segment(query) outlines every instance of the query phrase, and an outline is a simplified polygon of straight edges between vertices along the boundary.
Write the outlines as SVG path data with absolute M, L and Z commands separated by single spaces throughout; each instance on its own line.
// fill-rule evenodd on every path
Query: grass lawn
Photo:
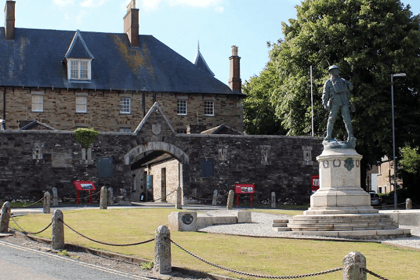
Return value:
M 200 257 L 226 267 L 247 272 L 271 275 L 290 275 L 312 273 L 335 268 L 342 266 L 343 257 L 351 251 L 359 251 L 366 257 L 368 269 L 386 278 L 394 280 L 419 279 L 420 269 L 420 252 L 416 251 L 397 249 L 374 243 L 342 242 L 315 241 L 272 238 L 257 238 L 230 236 L 193 232 L 171 232 L 171 239 Z M 88 209 L 86 210 L 64 211 L 64 221 L 70 226 L 89 237 L 102 241 L 114 243 L 131 243 L 154 238 L 154 233 L 157 227 L 163 224 L 168 224 L 168 216 L 175 209 L 110 209 L 106 210 Z M 127 247 L 114 247 L 101 245 L 87 240 L 77 235 L 65 227 L 65 241 L 94 248 L 106 250 L 153 260 L 154 252 L 154 242 L 143 245 Z M 172 250 L 172 262 L 174 266 L 186 267 L 198 270 L 236 277 L 243 277 L 212 267 L 193 258 L 173 245 Z M 45 227 L 51 220 L 51 214 L 34 214 L 15 218 L 21 227 L 28 231 L 37 231 Z M 313 277 L 309 279 L 342 279 L 342 271 L 330 274 Z M 263 210 L 267 212 L 280 214 L 290 213 L 286 210 Z M 38 235 L 47 238 L 51 238 L 51 228 Z M 368 275 L 368 279 L 377 279 L 372 276 Z M 16 228 L 12 220 L 10 226 Z M 297 214 L 302 213 L 297 211 L 292 213 Z

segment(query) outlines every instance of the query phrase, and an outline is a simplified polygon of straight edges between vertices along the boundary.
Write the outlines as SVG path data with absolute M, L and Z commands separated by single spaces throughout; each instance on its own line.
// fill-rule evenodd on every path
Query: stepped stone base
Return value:
M 360 162 L 362 158 L 354 149 L 325 149 L 324 145 L 324 151 L 317 159 L 319 163 L 320 184 L 320 188 L 316 193 L 311 196 L 310 203 L 311 207 L 301 215 L 294 216 L 293 219 L 288 221 L 287 227 L 291 229 L 295 234 L 335 237 L 364 238 L 375 238 L 387 236 L 393 236 L 410 235 L 410 230 L 399 229 L 398 224 L 393 221 L 389 215 L 381 214 L 370 205 L 370 195 L 363 190 L 360 185 Z

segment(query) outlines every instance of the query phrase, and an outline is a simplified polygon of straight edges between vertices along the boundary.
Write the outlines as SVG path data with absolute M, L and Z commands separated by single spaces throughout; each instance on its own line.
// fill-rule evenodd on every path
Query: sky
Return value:
M 300 0 L 136 0 L 136 7 L 140 9 L 140 34 L 147 35 L 152 35 L 190 61 L 194 61 L 199 43 L 200 51 L 217 79 L 227 84 L 229 77 L 229 58 L 232 53 L 231 48 L 232 44 L 238 46 L 241 59 L 241 77 L 243 82 L 254 75 L 258 75 L 264 68 L 268 60 L 268 51 L 267 42 L 275 42 L 283 37 L 281 24 L 296 16 L 295 6 L 300 4 Z M 92 31 L 100 32 L 123 33 L 123 18 L 130 0 L 16 0 L 16 27 L 28 28 Z M 413 14 L 420 14 L 420 0 L 401 1 L 406 5 L 410 4 Z M 4 24 L 4 14 L 0 12 L 0 24 Z

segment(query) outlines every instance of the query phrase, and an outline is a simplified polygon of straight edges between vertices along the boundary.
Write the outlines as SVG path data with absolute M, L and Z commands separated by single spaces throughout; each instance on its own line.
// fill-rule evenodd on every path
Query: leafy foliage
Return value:
M 275 109 L 269 99 L 270 91 L 278 79 L 278 75 L 276 75 L 275 68 L 270 64 L 268 64 L 265 70 L 261 72 L 260 76 L 252 76 L 248 82 L 247 80 L 243 86 L 243 90 L 247 95 L 247 96 L 244 102 L 244 126 L 246 134 L 274 135 L 285 134 L 286 130 L 282 127 L 281 122 L 275 115 Z
M 75 130 L 76 140 L 81 146 L 87 150 L 91 144 L 95 141 L 99 134 L 96 130 L 92 129 L 82 128 L 80 128 Z
M 402 157 L 400 161 L 401 165 L 402 165 L 401 169 L 406 172 L 412 174 L 420 174 L 420 158 L 419 147 L 413 148 L 410 147 L 410 146 L 406 146 L 400 149 L 400 150 Z
M 354 87 L 351 93 L 351 102 L 356 106 L 356 112 L 352 114 L 352 121 L 357 144 L 356 150 L 363 155 L 362 170 L 370 164 L 376 164 L 382 156 L 392 154 L 391 74 L 405 72 L 407 77 L 394 79 L 396 146 L 401 148 L 407 141 L 420 147 L 420 127 L 417 123 L 420 118 L 420 95 L 416 93 L 420 86 L 420 19 L 419 15 L 413 16 L 409 5 L 405 6 L 398 0 L 305 0 L 297 8 L 297 18 L 282 23 L 284 39 L 272 45 L 268 66 L 255 81 L 251 78 L 250 83 L 254 82 L 253 87 L 257 88 L 256 82 L 262 83 L 261 87 L 266 93 L 255 96 L 267 99 L 258 101 L 266 106 L 263 102 L 271 104 L 265 112 L 273 109 L 277 118 L 286 130 L 288 135 L 311 135 L 311 102 L 309 68 L 313 67 L 315 134 L 322 137 L 326 129 L 327 111 L 322 108 L 321 99 L 324 82 L 329 78 L 327 68 L 334 63 L 340 67 L 340 76 L 352 82 Z M 338 119 L 334 128 L 334 137 L 344 140 L 345 130 L 342 120 Z M 273 82 L 269 85 L 263 75 L 269 75 Z

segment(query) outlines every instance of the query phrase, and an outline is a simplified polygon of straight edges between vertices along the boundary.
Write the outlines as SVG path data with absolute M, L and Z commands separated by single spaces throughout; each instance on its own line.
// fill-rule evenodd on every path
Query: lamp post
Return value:
M 397 209 L 397 176 L 396 178 L 397 168 L 395 152 L 395 133 L 394 114 L 394 103 L 393 84 L 393 78 L 396 77 L 406 77 L 406 73 L 397 73 L 395 74 L 391 74 L 391 91 L 392 111 L 392 126 L 393 146 L 393 154 L 394 174 L 394 208 Z

